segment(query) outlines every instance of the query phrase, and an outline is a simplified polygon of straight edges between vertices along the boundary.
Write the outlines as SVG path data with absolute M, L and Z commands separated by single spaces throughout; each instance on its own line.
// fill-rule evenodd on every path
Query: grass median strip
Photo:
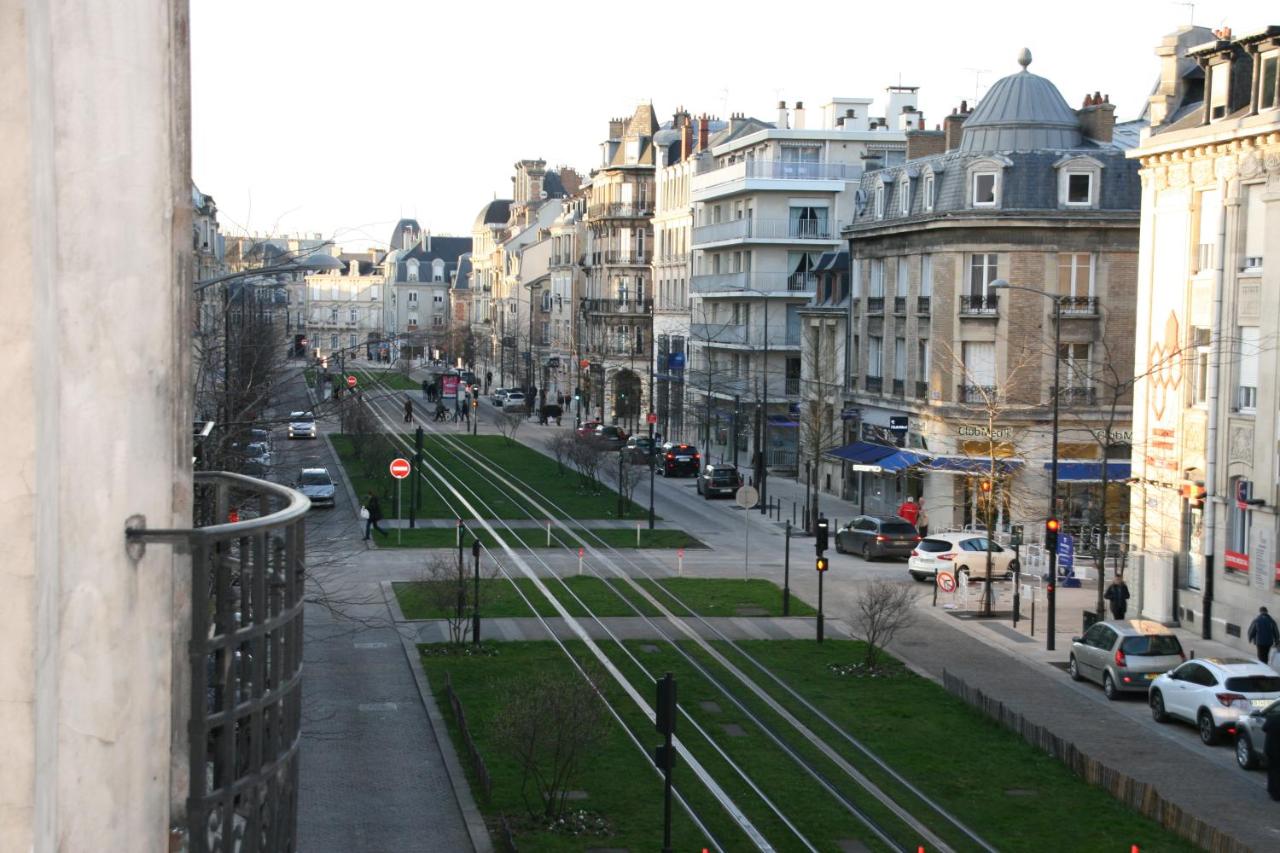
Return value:
M 400 548 L 443 548 L 456 547 L 456 528 L 448 527 L 401 529 L 398 533 L 391 529 L 388 536 L 378 540 L 379 547 Z M 545 528 L 521 527 L 500 531 L 501 536 L 508 544 L 528 548 L 568 548 L 576 550 L 579 546 L 579 540 L 568 536 L 553 526 L 550 546 Z M 705 548 L 699 540 L 680 530 L 658 529 L 652 531 L 645 529 L 641 531 L 639 548 L 645 549 Z M 635 530 L 606 528 L 586 531 L 579 534 L 588 545 L 597 546 L 601 541 L 614 548 L 637 548 L 637 539 Z M 488 548 L 497 547 L 494 537 L 484 530 L 469 527 L 466 540 L 467 546 L 477 537 Z

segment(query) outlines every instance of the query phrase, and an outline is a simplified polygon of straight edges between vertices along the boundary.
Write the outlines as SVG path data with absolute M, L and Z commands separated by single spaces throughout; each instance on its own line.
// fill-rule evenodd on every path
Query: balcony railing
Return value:
M 1063 387 L 1060 392 L 1059 405 L 1067 405 L 1094 406 L 1096 402 L 1096 389 L 1092 387 Z M 1052 399 L 1052 387 L 1050 387 L 1050 399 Z
M 963 384 L 958 387 L 958 398 L 961 402 L 982 404 L 997 401 L 999 397 L 997 386 Z
M 689 325 L 689 339 L 701 343 L 742 345 L 746 343 L 747 329 L 746 325 L 716 324 L 704 324 L 697 323 Z
M 646 218 L 652 216 L 652 203 L 643 200 L 636 203 L 608 203 L 592 205 L 588 207 L 588 219 L 616 218 Z
M 905 396 L 905 380 L 899 379 L 894 379 L 892 382 L 892 393 L 894 396 L 903 397 Z
M 1061 314 L 1065 316 L 1097 316 L 1099 309 L 1099 301 L 1098 297 L 1080 296 L 1065 296 L 1060 298 Z
M 994 294 L 962 294 L 960 298 L 960 315 L 965 316 L 995 316 L 998 312 L 998 296 Z
M 928 296 L 919 296 L 917 299 L 917 314 L 921 316 L 929 316 L 931 313 L 931 309 L 932 297 Z
M 878 297 L 867 297 L 867 314 L 883 314 L 885 306 L 885 298 L 882 296 Z
M 834 239 L 832 226 L 827 222 L 807 220 L 794 222 L 788 219 L 761 219 L 747 217 L 734 220 L 695 227 L 692 232 L 693 245 L 699 245 L 738 239 L 809 240 L 830 241 Z
M 738 324 L 695 323 L 689 325 L 689 340 L 706 345 L 735 345 L 748 346 L 754 349 L 775 348 L 780 349 L 800 346 L 800 332 L 779 328 L 776 324 L 769 326 L 767 336 L 764 324 L 758 323 L 750 326 Z
M 292 489 L 242 475 L 223 472 L 195 473 L 195 529 L 159 530 L 131 524 L 125 535 L 131 552 L 144 550 L 148 543 L 167 542 L 187 549 L 191 556 L 191 632 L 187 647 L 190 684 L 189 720 L 183 730 L 188 738 L 187 848 L 194 853 L 246 849 L 297 850 L 298 754 L 301 725 L 301 680 L 303 653 L 304 535 L 309 499 Z
M 711 181 L 710 185 L 742 178 L 797 180 L 852 180 L 860 177 L 863 170 L 861 164 L 821 162 L 803 162 L 768 160 L 751 160 L 720 167 L 710 165 L 699 171 L 697 177 L 707 176 Z
M 923 381 L 917 380 L 915 383 L 915 397 L 919 399 L 927 399 L 928 395 L 928 385 L 927 381 Z
M 883 378 L 880 376 L 871 376 L 869 375 L 865 377 L 865 390 L 871 393 L 881 393 L 883 389 Z
M 647 253 L 624 251 L 607 251 L 602 253 L 602 259 L 604 263 L 613 264 L 648 265 L 652 259 Z
M 589 313 L 626 314 L 651 314 L 653 304 L 651 299 L 582 299 L 582 309 Z
M 784 395 L 793 396 L 800 394 L 800 385 L 801 381 L 800 377 L 793 377 L 785 377 L 784 382 Z
M 906 315 L 906 305 L 907 301 L 906 297 L 894 297 L 893 312 L 896 315 Z
M 692 293 L 704 293 L 726 291 L 759 292 L 813 292 L 816 288 L 816 275 L 809 273 L 754 273 L 738 272 L 695 275 L 691 278 Z

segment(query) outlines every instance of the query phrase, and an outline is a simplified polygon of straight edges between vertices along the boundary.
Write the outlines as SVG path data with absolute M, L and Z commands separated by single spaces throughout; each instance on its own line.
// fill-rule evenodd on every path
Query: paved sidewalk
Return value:
M 814 617 L 704 617 L 706 624 L 692 617 L 683 621 L 699 635 L 707 640 L 722 639 L 715 631 L 733 640 L 780 639 L 812 639 L 815 631 Z M 601 640 L 613 638 L 628 640 L 684 638 L 683 632 L 664 617 L 603 617 L 598 620 L 583 617 L 577 620 L 591 638 Z M 482 617 L 481 638 L 508 641 L 548 640 L 554 637 L 564 640 L 577 639 L 577 635 L 561 617 L 535 618 L 500 618 L 486 619 Z M 449 638 L 446 620 L 427 620 L 408 623 L 417 631 L 417 642 L 424 643 L 446 642 Z M 828 619 L 824 628 L 831 637 L 847 638 L 847 632 L 834 620 Z

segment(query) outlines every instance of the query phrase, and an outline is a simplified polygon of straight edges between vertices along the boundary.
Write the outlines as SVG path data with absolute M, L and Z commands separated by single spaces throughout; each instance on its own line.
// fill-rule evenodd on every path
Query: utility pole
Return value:
M 654 481 L 655 477 L 654 466 L 655 444 L 655 425 L 651 419 L 648 425 L 649 446 L 648 447 L 649 487 L 649 506 L 648 529 L 653 530 L 655 526 L 654 491 Z
M 420 499 L 420 475 L 423 452 L 424 431 L 422 427 L 418 426 L 415 431 L 415 452 L 413 458 L 413 480 L 411 488 L 410 526 L 412 530 L 416 525 L 416 515 Z
M 480 641 L 480 613 L 479 609 L 480 591 L 480 558 L 481 546 L 477 537 L 472 545 L 472 552 L 474 560 L 474 592 L 472 638 L 473 644 L 478 645 Z
M 732 458 L 734 467 L 737 468 L 739 463 L 739 448 L 738 435 L 740 427 L 741 417 L 741 410 L 740 395 L 735 393 L 734 400 L 734 409 L 731 434 L 732 448 Z

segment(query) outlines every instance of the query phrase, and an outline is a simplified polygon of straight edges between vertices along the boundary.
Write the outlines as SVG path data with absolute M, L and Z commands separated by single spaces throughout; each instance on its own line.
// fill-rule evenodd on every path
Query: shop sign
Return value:
M 966 424 L 958 424 L 957 431 L 959 436 L 971 438 L 1009 439 L 1013 437 L 1013 428 L 1008 426 L 991 429 L 984 425 Z

